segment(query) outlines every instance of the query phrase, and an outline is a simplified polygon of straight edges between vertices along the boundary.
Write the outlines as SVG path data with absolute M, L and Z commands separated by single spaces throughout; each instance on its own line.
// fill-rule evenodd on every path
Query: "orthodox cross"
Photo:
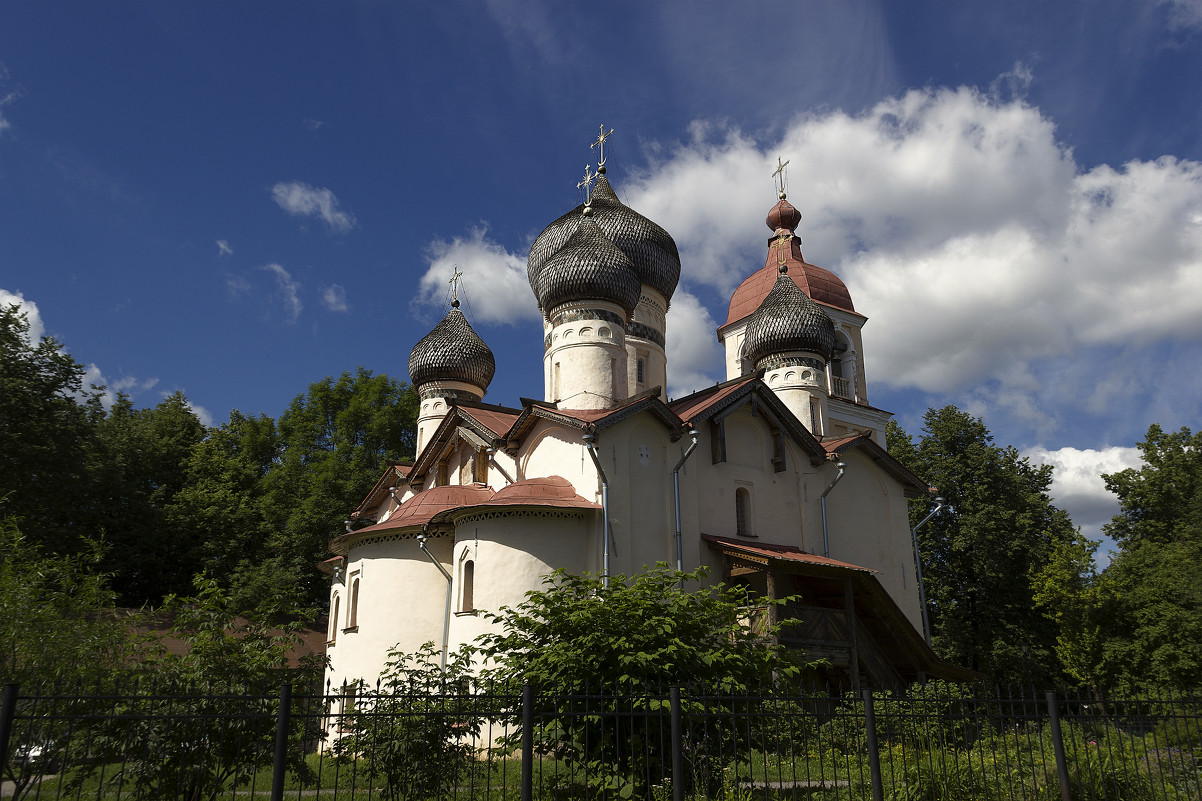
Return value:
M 592 183 L 597 176 L 597 174 L 591 172 L 591 165 L 586 164 L 586 171 L 582 181 L 577 184 L 578 189 L 584 188 L 585 205 L 589 204 L 591 199 L 590 194 L 590 188 Z
M 459 269 L 457 265 L 453 265 L 453 274 L 448 283 L 451 287 L 452 301 L 457 303 L 457 290 L 460 279 L 463 274 Z
M 597 147 L 599 150 L 599 160 L 598 164 L 599 168 L 604 168 L 605 163 L 604 150 L 604 143 L 613 132 L 612 128 L 607 132 L 601 123 L 599 138 L 590 145 L 590 149 Z
M 778 155 L 778 166 L 771 176 L 779 183 L 779 194 L 783 200 L 785 193 L 785 180 L 786 182 L 785 169 L 790 162 L 788 160 L 782 161 Z
M 777 238 L 778 250 L 778 266 L 781 273 L 788 271 L 786 265 L 787 259 L 787 246 L 790 235 L 786 232 L 782 232 Z

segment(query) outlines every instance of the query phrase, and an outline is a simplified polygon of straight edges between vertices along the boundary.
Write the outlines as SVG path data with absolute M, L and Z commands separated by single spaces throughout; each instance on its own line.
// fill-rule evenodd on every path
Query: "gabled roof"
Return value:
M 579 410 L 560 408 L 558 404 L 523 399 L 525 407 L 509 433 L 510 440 L 519 440 L 526 435 L 538 420 L 549 420 L 585 433 L 600 431 L 638 413 L 649 411 L 670 431 L 674 442 L 682 435 L 681 421 L 660 398 L 662 387 L 656 386 L 623 401 L 614 409 L 593 409 Z
M 826 458 L 826 453 L 820 443 L 766 384 L 762 381 L 758 373 L 742 377 L 674 401 L 670 407 L 686 426 L 697 426 L 709 420 L 719 421 L 746 404 L 752 404 L 754 413 L 762 413 L 776 426 L 788 432 L 792 439 L 809 455 L 811 462 L 817 464 Z
M 350 515 L 351 519 L 356 519 L 368 513 L 380 503 L 385 495 L 391 488 L 399 485 L 407 476 L 413 465 L 409 464 L 391 463 L 386 469 L 361 503 Z
M 937 677 L 955 681 L 972 681 L 980 678 L 978 673 L 942 661 L 933 651 L 882 585 L 873 570 L 804 552 L 790 546 L 748 542 L 707 535 L 702 535 L 712 548 L 726 558 L 757 566 L 805 576 L 810 581 L 852 583 L 855 615 L 872 634 L 879 646 L 891 655 L 895 669 L 907 662 Z
M 835 439 L 825 440 L 821 443 L 826 452 L 838 457 L 852 450 L 859 450 L 869 457 L 901 484 L 906 497 L 913 498 L 926 496 L 930 492 L 928 484 L 921 479 L 867 435 L 863 434 L 856 434 Z

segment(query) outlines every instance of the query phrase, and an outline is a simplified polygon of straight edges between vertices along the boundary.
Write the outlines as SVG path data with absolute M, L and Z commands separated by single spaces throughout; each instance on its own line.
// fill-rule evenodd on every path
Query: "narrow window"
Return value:
M 460 612 L 469 612 L 474 611 L 474 560 L 468 560 L 463 563 L 461 575 L 461 585 Z
M 750 525 L 750 498 L 748 490 L 740 487 L 736 489 L 735 497 L 736 525 L 736 532 L 738 536 L 751 536 Z
M 328 638 L 328 642 L 333 645 L 336 641 L 340 607 L 340 597 L 335 595 L 333 599 L 330 620 L 330 629 Z
M 436 486 L 444 486 L 449 483 L 448 472 L 448 465 L 446 461 L 439 462 L 436 482 Z
M 473 481 L 479 483 L 488 483 L 488 450 L 481 448 L 475 454 Z
M 645 364 L 643 359 L 639 358 L 636 363 L 636 380 L 639 385 L 645 383 Z
M 556 401 L 560 400 L 560 364 L 556 361 L 553 366 L 552 391 L 552 395 L 551 400 Z
M 775 472 L 783 472 L 786 468 L 784 439 L 780 429 L 774 428 L 770 431 L 773 445 L 773 454 L 771 460 Z
M 350 594 L 347 625 L 347 629 L 353 629 L 357 627 L 357 611 L 359 595 L 360 582 L 359 578 L 355 578 L 352 583 Z

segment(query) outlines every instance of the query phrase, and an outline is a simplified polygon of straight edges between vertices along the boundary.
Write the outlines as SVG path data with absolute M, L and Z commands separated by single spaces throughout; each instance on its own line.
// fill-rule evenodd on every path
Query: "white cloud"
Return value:
M 1099 409 L 1125 385 L 1121 370 L 1111 370 L 1096 384 L 1106 359 L 1099 351 L 1161 347 L 1167 342 L 1198 342 L 1202 324 L 1202 163 L 1171 158 L 1083 168 L 1056 135 L 1053 122 L 1021 98 L 1004 102 L 970 88 L 911 90 L 855 115 L 834 111 L 801 115 L 774 141 L 759 143 L 730 127 L 697 123 L 689 141 L 675 148 L 650 147 L 652 167 L 625 183 L 630 204 L 671 231 L 681 248 L 685 284 L 706 284 L 725 294 L 763 262 L 769 230 L 761 222 L 774 201 L 770 176 L 778 154 L 790 160 L 790 199 L 801 211 L 806 260 L 832 269 L 847 282 L 857 308 L 872 317 L 864 333 L 870 380 L 931 393 L 967 393 L 1046 432 L 1059 424 L 1042 398 L 1050 381 L 1078 406 Z M 1032 76 L 1020 63 L 999 81 L 1018 91 Z M 1149 404 L 1161 403 L 1172 382 L 1144 382 Z M 1052 370 L 1085 355 L 1094 359 L 1090 370 Z
M 21 96 L 20 89 L 8 89 L 9 75 L 7 70 L 1 62 L 0 65 L 0 134 L 12 127 L 4 112 L 5 107 L 12 103 Z
M 277 205 L 292 215 L 321 218 L 333 231 L 347 231 L 357 226 L 357 221 L 352 214 L 341 209 L 339 200 L 330 189 L 314 187 L 299 181 L 279 182 L 272 187 L 272 196 Z
M 428 268 L 420 281 L 418 294 L 414 298 L 414 303 L 445 308 L 450 299 L 449 281 L 456 266 L 463 275 L 459 288 L 459 297 L 474 319 L 484 322 L 509 323 L 521 320 L 540 320 L 541 316 L 526 276 L 526 256 L 512 253 L 488 238 L 486 227 L 476 227 L 463 237 L 456 237 L 450 241 L 436 240 L 427 247 Z
M 218 248 L 218 253 L 219 257 L 225 257 L 233 255 L 233 249 L 226 240 L 216 240 L 216 244 Z
M 279 264 L 272 263 L 259 268 L 265 271 L 271 272 L 275 277 L 279 295 L 287 312 L 289 321 L 295 322 L 303 309 L 303 304 L 299 296 L 301 285 L 294 280 L 289 272 Z
M 252 291 L 252 286 L 249 280 L 242 276 L 234 275 L 229 275 L 226 280 L 226 286 L 228 294 L 232 297 L 236 297 L 247 294 Z
M 1102 526 L 1120 511 L 1116 496 L 1107 490 L 1101 476 L 1130 468 L 1138 469 L 1142 464 L 1139 448 L 1111 446 L 1098 449 L 1079 449 L 1068 447 L 1052 450 L 1040 447 L 1026 449 L 1021 455 L 1038 464 L 1048 464 L 1054 467 L 1053 480 L 1050 493 L 1056 505 L 1068 512 L 1075 525 L 1081 527 L 1083 534 L 1092 539 L 1102 538 Z M 1103 554 L 1103 562 L 1108 561 Z
M 1197 28 L 1202 27 L 1202 0 L 1159 0 L 1159 4 L 1168 6 L 1170 27 L 1177 28 Z
M 139 393 L 147 391 L 158 385 L 159 379 L 154 377 L 141 379 L 125 375 L 118 379 L 113 380 L 107 379 L 100 368 L 95 363 L 89 363 L 85 367 L 82 384 L 85 390 L 89 390 L 93 387 L 103 387 L 100 396 L 101 405 L 106 411 L 110 409 L 118 394 L 122 393 L 128 395 L 131 399 L 136 398 Z
M 203 425 L 210 428 L 214 426 L 214 419 L 210 411 L 203 407 L 189 400 L 188 405 L 189 407 Z
M 713 384 L 722 363 L 723 355 L 714 333 L 717 326 L 709 312 L 692 293 L 677 289 L 667 314 L 666 346 L 668 371 L 668 396 L 674 398 L 680 397 Z
M 310 118 L 305 118 L 303 121 L 304 126 L 309 130 L 315 132 L 326 126 L 327 123 L 321 120 Z
M 28 335 L 30 342 L 36 344 L 45 333 L 45 328 L 37 304 L 30 300 L 25 299 L 20 291 L 12 292 L 0 288 L 0 307 L 7 307 L 15 304 L 20 307 L 20 311 L 25 314 L 29 327 Z
M 334 284 L 321 288 L 322 303 L 331 311 L 338 312 L 345 312 L 349 311 L 349 307 L 346 297 L 345 288 L 338 284 Z

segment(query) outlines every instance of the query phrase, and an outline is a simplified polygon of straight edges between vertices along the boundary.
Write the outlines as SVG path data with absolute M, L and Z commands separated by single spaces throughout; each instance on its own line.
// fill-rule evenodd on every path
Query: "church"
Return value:
M 632 574 L 661 561 L 687 571 L 708 565 L 709 581 L 741 584 L 766 597 L 797 596 L 780 614 L 803 621 L 781 634 L 781 641 L 827 663 L 825 678 L 849 685 L 896 689 L 926 677 L 961 678 L 961 671 L 939 661 L 925 642 L 907 500 L 928 494 L 927 484 L 886 453 L 883 433 L 890 414 L 869 404 L 861 332 L 867 321 L 836 274 L 804 261 L 797 229 L 802 216 L 781 191 L 765 222 L 770 230 L 764 267 L 747 276 L 734 292 L 717 337 L 725 349 L 726 381 L 682 398 L 667 399 L 666 313 L 683 269 L 675 241 L 667 231 L 622 202 L 606 178 L 603 130 L 597 173 L 585 172 L 585 201 L 546 226 L 530 248 L 527 277 L 543 314 L 543 399 L 522 398 L 516 407 L 483 402 L 496 368 L 493 354 L 453 301 L 443 320 L 413 347 L 407 365 L 420 402 L 415 461 L 386 469 L 320 567 L 332 577 L 327 679 L 334 688 L 376 679 L 393 648 L 409 652 L 431 641 L 445 654 L 490 629 L 481 611 L 516 605 L 554 569 L 610 575 Z

